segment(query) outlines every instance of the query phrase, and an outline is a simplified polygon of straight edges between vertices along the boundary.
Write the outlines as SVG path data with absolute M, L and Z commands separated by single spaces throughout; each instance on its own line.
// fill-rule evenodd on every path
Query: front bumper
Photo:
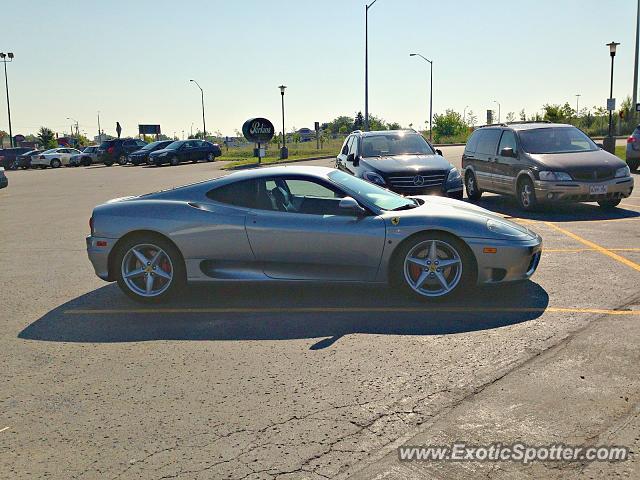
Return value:
M 96 275 L 102 279 L 108 281 L 112 281 L 109 275 L 109 256 L 117 240 L 115 239 L 87 236 L 86 238 L 87 254 L 94 268 Z
M 630 196 L 633 190 L 634 185 L 634 181 L 632 177 L 623 177 L 601 182 L 561 182 L 535 181 L 534 185 L 537 201 L 542 202 L 562 201 L 577 202 L 593 202 L 601 200 L 610 200 L 626 198 Z M 591 187 L 602 186 L 606 189 L 606 193 L 592 193 Z
M 534 274 L 539 264 L 542 252 L 542 238 L 534 233 L 535 236 L 524 240 L 497 240 L 469 238 L 464 239 L 474 253 L 477 263 L 477 285 L 483 285 L 526 280 Z
M 5 176 L 1 177 L 0 178 L 0 189 L 2 188 L 6 188 L 8 185 L 8 178 Z

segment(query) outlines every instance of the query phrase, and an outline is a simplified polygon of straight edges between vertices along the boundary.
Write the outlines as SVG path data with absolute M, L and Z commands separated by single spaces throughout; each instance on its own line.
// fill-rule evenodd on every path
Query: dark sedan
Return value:
M 31 168 L 31 159 L 33 155 L 37 155 L 42 152 L 38 150 L 29 150 L 28 152 L 18 155 L 15 160 L 13 168 L 16 169 L 20 168 L 23 169 L 27 169 Z
M 336 160 L 336 167 L 348 173 L 403 195 L 419 195 L 432 194 L 461 199 L 463 192 L 462 179 L 457 169 L 444 158 L 439 150 L 435 150 L 420 134 L 412 130 L 395 131 L 353 132 L 346 140 Z
M 201 160 L 209 162 L 214 161 L 216 157 L 220 156 L 222 152 L 219 146 L 206 141 L 198 140 L 185 140 L 181 141 L 175 141 L 163 149 L 157 150 L 149 154 L 149 158 L 148 163 L 158 166 L 167 163 L 173 166 L 183 162 L 191 162 L 196 163 Z
M 165 148 L 173 142 L 172 140 L 166 140 L 162 141 L 158 141 L 150 143 L 146 145 L 140 149 L 129 154 L 129 159 L 130 163 L 137 166 L 139 165 L 148 163 L 149 154 L 155 151 Z

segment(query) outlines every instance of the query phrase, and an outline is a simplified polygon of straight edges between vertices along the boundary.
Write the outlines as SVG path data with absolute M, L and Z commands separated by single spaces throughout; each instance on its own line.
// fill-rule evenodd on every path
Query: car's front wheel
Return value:
M 117 249 L 114 265 L 117 270 L 117 282 L 122 291 L 136 301 L 148 303 L 158 303 L 166 300 L 183 288 L 186 283 L 186 272 L 183 259 L 176 247 L 164 238 L 153 235 L 143 235 L 129 239 Z
M 86 158 L 82 160 L 82 165 L 86 167 L 90 166 L 92 162 L 90 158 Z
M 631 159 L 627 161 L 628 166 L 631 171 L 636 171 L 640 165 L 640 159 Z
M 118 164 L 121 166 L 123 166 L 127 164 L 127 157 L 124 155 L 120 155 L 118 158 Z
M 468 198 L 473 201 L 478 200 L 481 198 L 483 192 L 478 188 L 476 176 L 472 171 L 468 171 L 465 177 L 465 186 Z
M 179 160 L 177 156 L 172 156 L 169 161 L 169 164 L 172 166 L 176 166 L 179 164 Z
M 449 296 L 455 292 L 464 289 L 465 284 L 469 284 L 475 273 L 473 257 L 464 243 L 454 236 L 438 232 L 419 235 L 405 243 L 396 257 L 394 268 L 394 284 L 401 286 L 403 290 L 417 297 L 435 299 Z
M 526 211 L 534 211 L 537 207 L 537 201 L 533 184 L 530 179 L 525 177 L 518 181 L 517 188 L 517 200 L 520 208 Z
M 51 168 L 59 168 L 61 165 L 61 163 L 59 159 L 52 159 L 50 163 Z
M 621 203 L 621 199 L 614 199 L 612 200 L 603 200 L 596 202 L 600 205 L 599 206 L 605 209 L 611 209 L 616 207 Z

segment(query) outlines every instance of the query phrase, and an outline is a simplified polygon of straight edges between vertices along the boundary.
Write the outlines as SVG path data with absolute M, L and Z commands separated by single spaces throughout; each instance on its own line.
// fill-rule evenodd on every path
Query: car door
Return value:
M 494 186 L 493 176 L 494 172 L 494 164 L 497 158 L 497 149 L 502 130 L 498 128 L 484 128 L 479 131 L 480 135 L 478 139 L 476 150 L 473 156 L 475 164 L 476 177 L 479 189 L 494 191 Z
M 200 140 L 199 140 L 194 143 L 196 143 L 196 147 L 194 151 L 194 153 L 197 157 L 197 161 L 204 160 L 205 160 L 208 152 L 211 151 L 209 146 L 208 143 Z
M 346 162 L 349 151 L 350 144 L 353 140 L 354 136 L 348 136 L 345 140 L 338 156 L 337 157 L 337 167 L 342 170 L 348 171 L 346 168 Z
M 378 216 L 372 215 L 360 216 L 340 212 L 338 206 L 340 199 L 347 195 L 332 186 L 317 179 L 298 176 L 281 176 L 262 180 L 257 188 L 270 200 L 262 203 L 265 209 L 254 209 L 247 218 L 246 229 L 250 244 L 258 262 L 262 263 L 264 274 L 274 279 L 297 280 L 373 281 L 378 271 L 386 234 L 384 221 Z
M 494 189 L 499 192 L 504 193 L 515 193 L 515 180 L 519 170 L 518 147 L 516 136 L 512 130 L 503 130 L 497 151 L 496 161 L 494 162 L 493 181 Z M 504 148 L 511 149 L 514 156 L 501 155 Z

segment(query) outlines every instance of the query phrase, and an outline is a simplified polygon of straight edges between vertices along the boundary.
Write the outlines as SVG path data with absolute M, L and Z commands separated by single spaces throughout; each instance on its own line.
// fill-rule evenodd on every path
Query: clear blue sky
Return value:
M 249 0 L 243 1 L 46 1 L 8 2 L 4 7 L 0 51 L 14 51 L 16 58 L 9 68 L 14 134 L 35 132 L 42 124 L 62 133 L 69 130 L 68 116 L 79 120 L 81 130 L 92 136 L 97 132 L 96 112 L 100 110 L 103 128 L 113 135 L 117 119 L 123 126 L 125 134 L 136 134 L 138 123 L 160 123 L 167 134 L 201 128 L 200 92 L 188 79 L 196 78 L 205 90 L 208 130 L 230 135 L 250 116 L 264 115 L 280 126 L 280 97 L 277 85 L 287 84 L 287 128 L 313 127 L 313 121 L 327 121 L 338 115 L 364 110 L 364 2 L 356 0 L 280 1 Z M 414 50 L 434 60 L 434 112 L 452 108 L 461 112 L 467 104 L 482 122 L 494 99 L 501 101 L 503 120 L 509 111 L 535 113 L 546 103 L 574 103 L 579 92 L 582 106 L 605 105 L 609 87 L 609 56 L 605 43 L 614 40 L 622 43 L 617 54 L 614 96 L 620 100 L 632 91 L 636 0 L 439 1 L 431 0 L 378 0 L 370 11 L 370 112 L 390 121 L 423 126 L 428 114 L 428 64 L 408 54 Z M 0 129 L 7 130 L 4 91 L 0 97 Z

